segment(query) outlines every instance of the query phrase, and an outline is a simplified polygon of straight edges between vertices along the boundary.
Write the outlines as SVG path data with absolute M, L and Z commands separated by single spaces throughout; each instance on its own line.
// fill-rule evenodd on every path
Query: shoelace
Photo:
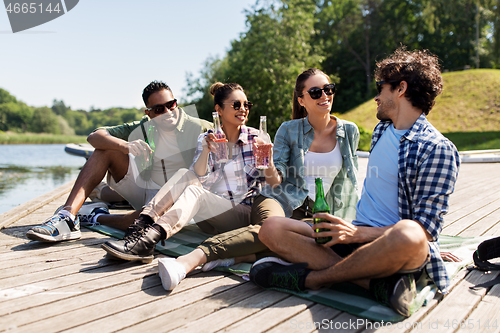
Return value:
M 281 273 L 276 273 L 272 275 L 272 285 L 278 287 L 278 288 L 289 289 L 299 292 L 301 291 L 298 285 L 299 283 L 299 277 L 297 272 L 295 271 L 291 272 L 287 271 L 285 274 Z
M 140 238 L 146 233 L 146 228 L 139 228 L 141 227 L 137 228 L 126 238 L 124 238 L 125 242 L 126 243 L 135 242 Z
M 139 231 L 145 228 L 144 227 L 139 225 L 139 224 L 134 223 L 128 227 L 126 231 L 125 235 L 123 239 L 126 240 L 128 239 L 138 231 Z
M 64 219 L 66 219 L 66 217 L 64 217 L 64 218 L 58 215 L 57 215 L 49 218 L 49 219 L 42 223 L 42 226 L 46 226 L 50 228 L 53 232 L 54 231 L 58 229 L 53 225 L 56 223 Z

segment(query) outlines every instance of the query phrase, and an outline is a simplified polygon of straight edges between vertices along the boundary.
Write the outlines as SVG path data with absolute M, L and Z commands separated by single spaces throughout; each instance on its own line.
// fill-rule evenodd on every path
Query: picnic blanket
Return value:
M 386 306 L 380 304 L 374 300 L 368 291 L 356 285 L 349 283 L 342 283 L 318 290 L 309 290 L 303 293 L 290 292 L 291 294 L 365 318 L 376 321 L 397 322 L 406 319 Z M 472 254 L 480 243 L 488 237 L 467 238 L 441 235 L 439 240 L 441 251 L 450 252 L 463 260 L 459 262 L 445 262 L 446 269 L 451 278 L 466 266 L 472 263 Z M 159 252 L 172 257 L 177 257 L 188 253 L 195 249 L 202 241 L 211 236 L 202 232 L 196 225 L 187 225 L 182 230 L 165 241 L 165 245 L 157 244 L 156 248 Z M 437 291 L 436 285 L 431 284 L 427 274 L 423 274 L 417 283 L 417 295 L 411 307 L 413 313 L 419 309 L 429 301 L 433 299 Z M 238 275 L 247 280 L 251 264 L 247 263 L 242 263 L 227 267 L 219 267 L 215 270 L 229 272 Z M 87 226 L 91 230 L 121 239 L 125 232 L 103 225 Z

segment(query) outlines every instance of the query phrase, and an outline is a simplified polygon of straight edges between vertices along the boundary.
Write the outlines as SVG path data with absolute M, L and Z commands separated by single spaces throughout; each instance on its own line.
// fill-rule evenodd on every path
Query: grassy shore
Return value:
M 468 150 L 500 149 L 500 100 L 499 88 L 500 84 L 500 69 L 477 69 L 443 74 L 444 84 L 443 93 L 436 99 L 436 103 L 428 117 L 430 122 L 456 145 L 459 151 Z M 347 112 L 338 116 L 343 119 L 353 121 L 364 128 L 370 135 L 378 121 L 376 116 L 377 103 L 372 99 Z M 368 150 L 370 140 L 361 135 L 360 150 Z
M 67 135 L 61 135 L 41 133 L 26 133 L 4 132 L 0 132 L 0 144 L 56 144 L 79 143 L 86 143 L 86 136 L 79 136 L 75 135 L 71 136 Z
M 500 149 L 500 131 L 489 131 L 487 132 L 458 132 L 444 133 L 442 134 L 452 141 L 456 146 L 459 151 L 476 150 L 496 149 Z
M 486 132 L 460 132 L 442 133 L 456 145 L 459 151 L 470 150 L 500 149 L 500 131 L 490 131 Z M 0 144 L 56 144 L 79 143 L 86 143 L 86 136 L 72 136 L 47 134 L 25 133 L 0 132 Z M 370 147 L 371 132 L 361 133 L 359 149 L 361 150 L 368 151 Z

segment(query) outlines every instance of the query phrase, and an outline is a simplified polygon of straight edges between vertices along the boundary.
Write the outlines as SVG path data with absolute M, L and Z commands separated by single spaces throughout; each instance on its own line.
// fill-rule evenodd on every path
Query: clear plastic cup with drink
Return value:
M 272 148 L 272 144 L 256 144 L 254 151 L 254 155 L 256 159 L 256 165 L 255 165 L 257 169 L 265 169 L 269 168 L 269 164 L 270 154 Z
M 269 135 L 267 133 L 267 123 L 266 116 L 260 116 L 260 122 L 259 133 L 258 138 L 255 143 L 253 153 L 256 160 L 255 167 L 258 169 L 265 169 L 269 168 L 269 164 L 270 160 L 272 145 Z

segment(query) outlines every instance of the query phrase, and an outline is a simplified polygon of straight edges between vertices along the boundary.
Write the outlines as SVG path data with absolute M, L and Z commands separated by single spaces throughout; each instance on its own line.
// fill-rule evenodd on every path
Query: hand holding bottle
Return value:
M 135 156 L 141 156 L 145 158 L 147 160 L 149 160 L 149 156 L 151 155 L 152 151 L 149 145 L 144 141 L 140 139 L 130 142 L 128 142 L 128 147 L 129 153 L 130 153 Z
M 203 143 L 203 147 L 205 147 L 211 152 L 215 153 L 217 145 L 216 142 L 217 139 L 212 130 L 209 130 L 207 134 Z

